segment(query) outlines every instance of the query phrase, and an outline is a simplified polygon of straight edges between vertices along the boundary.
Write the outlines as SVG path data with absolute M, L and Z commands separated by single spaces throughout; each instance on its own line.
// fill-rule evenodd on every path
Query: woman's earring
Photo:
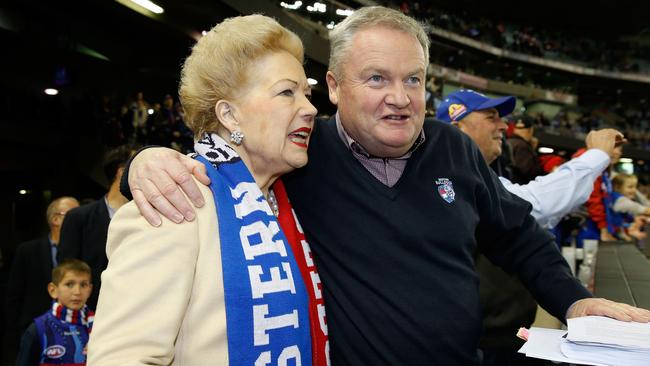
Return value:
M 230 138 L 231 142 L 238 146 L 241 145 L 242 142 L 244 138 L 244 134 L 240 131 L 236 130 L 232 132 L 231 131 Z

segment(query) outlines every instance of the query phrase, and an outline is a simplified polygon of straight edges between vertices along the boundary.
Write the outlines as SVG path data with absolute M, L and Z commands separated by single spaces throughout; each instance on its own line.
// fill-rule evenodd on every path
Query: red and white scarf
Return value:
M 289 200 L 283 182 L 279 178 L 273 185 L 273 189 L 278 205 L 279 212 L 278 221 L 291 247 L 298 265 L 309 296 L 309 306 L 310 328 L 312 340 L 312 364 L 316 366 L 330 366 L 329 353 L 328 334 L 324 302 L 322 294 L 322 287 L 309 245 Z

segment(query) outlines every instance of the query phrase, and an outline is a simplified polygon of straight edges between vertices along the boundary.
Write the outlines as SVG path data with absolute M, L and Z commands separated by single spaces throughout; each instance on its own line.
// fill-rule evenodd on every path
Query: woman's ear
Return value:
M 222 99 L 217 102 L 215 106 L 215 111 L 217 118 L 222 126 L 224 126 L 228 131 L 232 132 L 236 130 L 239 130 L 238 126 L 239 124 L 236 117 L 235 108 L 232 102 Z

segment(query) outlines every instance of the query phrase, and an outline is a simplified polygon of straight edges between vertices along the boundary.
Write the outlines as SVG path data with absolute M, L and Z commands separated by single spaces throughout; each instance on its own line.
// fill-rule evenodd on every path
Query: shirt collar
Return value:
M 107 195 L 105 195 L 104 198 L 104 202 L 106 206 L 108 213 L 110 219 L 112 219 L 116 211 L 116 209 L 113 209 L 109 204 L 107 197 Z
M 383 159 L 383 157 L 374 156 L 369 153 L 357 142 L 346 132 L 342 125 L 339 113 L 337 112 L 335 115 L 336 125 L 338 134 L 341 139 L 345 144 L 348 149 L 361 154 L 368 158 L 379 158 Z M 424 143 L 425 139 L 424 129 L 421 129 L 420 133 L 418 137 L 412 147 L 404 155 L 393 159 L 408 159 L 416 149 Z

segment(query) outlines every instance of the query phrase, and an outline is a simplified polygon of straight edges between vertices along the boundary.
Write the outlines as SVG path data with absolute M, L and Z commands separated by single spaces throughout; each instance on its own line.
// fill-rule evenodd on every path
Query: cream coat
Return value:
M 228 365 L 228 359 L 223 281 L 217 218 L 214 200 L 210 189 L 197 182 L 206 201 L 204 207 L 197 209 L 196 220 L 178 225 L 165 219 L 160 227 L 151 227 L 140 214 L 135 204 L 131 202 L 120 208 L 110 224 L 107 244 L 108 268 L 102 273 L 102 284 L 96 316 L 88 347 L 88 366 L 169 365 Z

